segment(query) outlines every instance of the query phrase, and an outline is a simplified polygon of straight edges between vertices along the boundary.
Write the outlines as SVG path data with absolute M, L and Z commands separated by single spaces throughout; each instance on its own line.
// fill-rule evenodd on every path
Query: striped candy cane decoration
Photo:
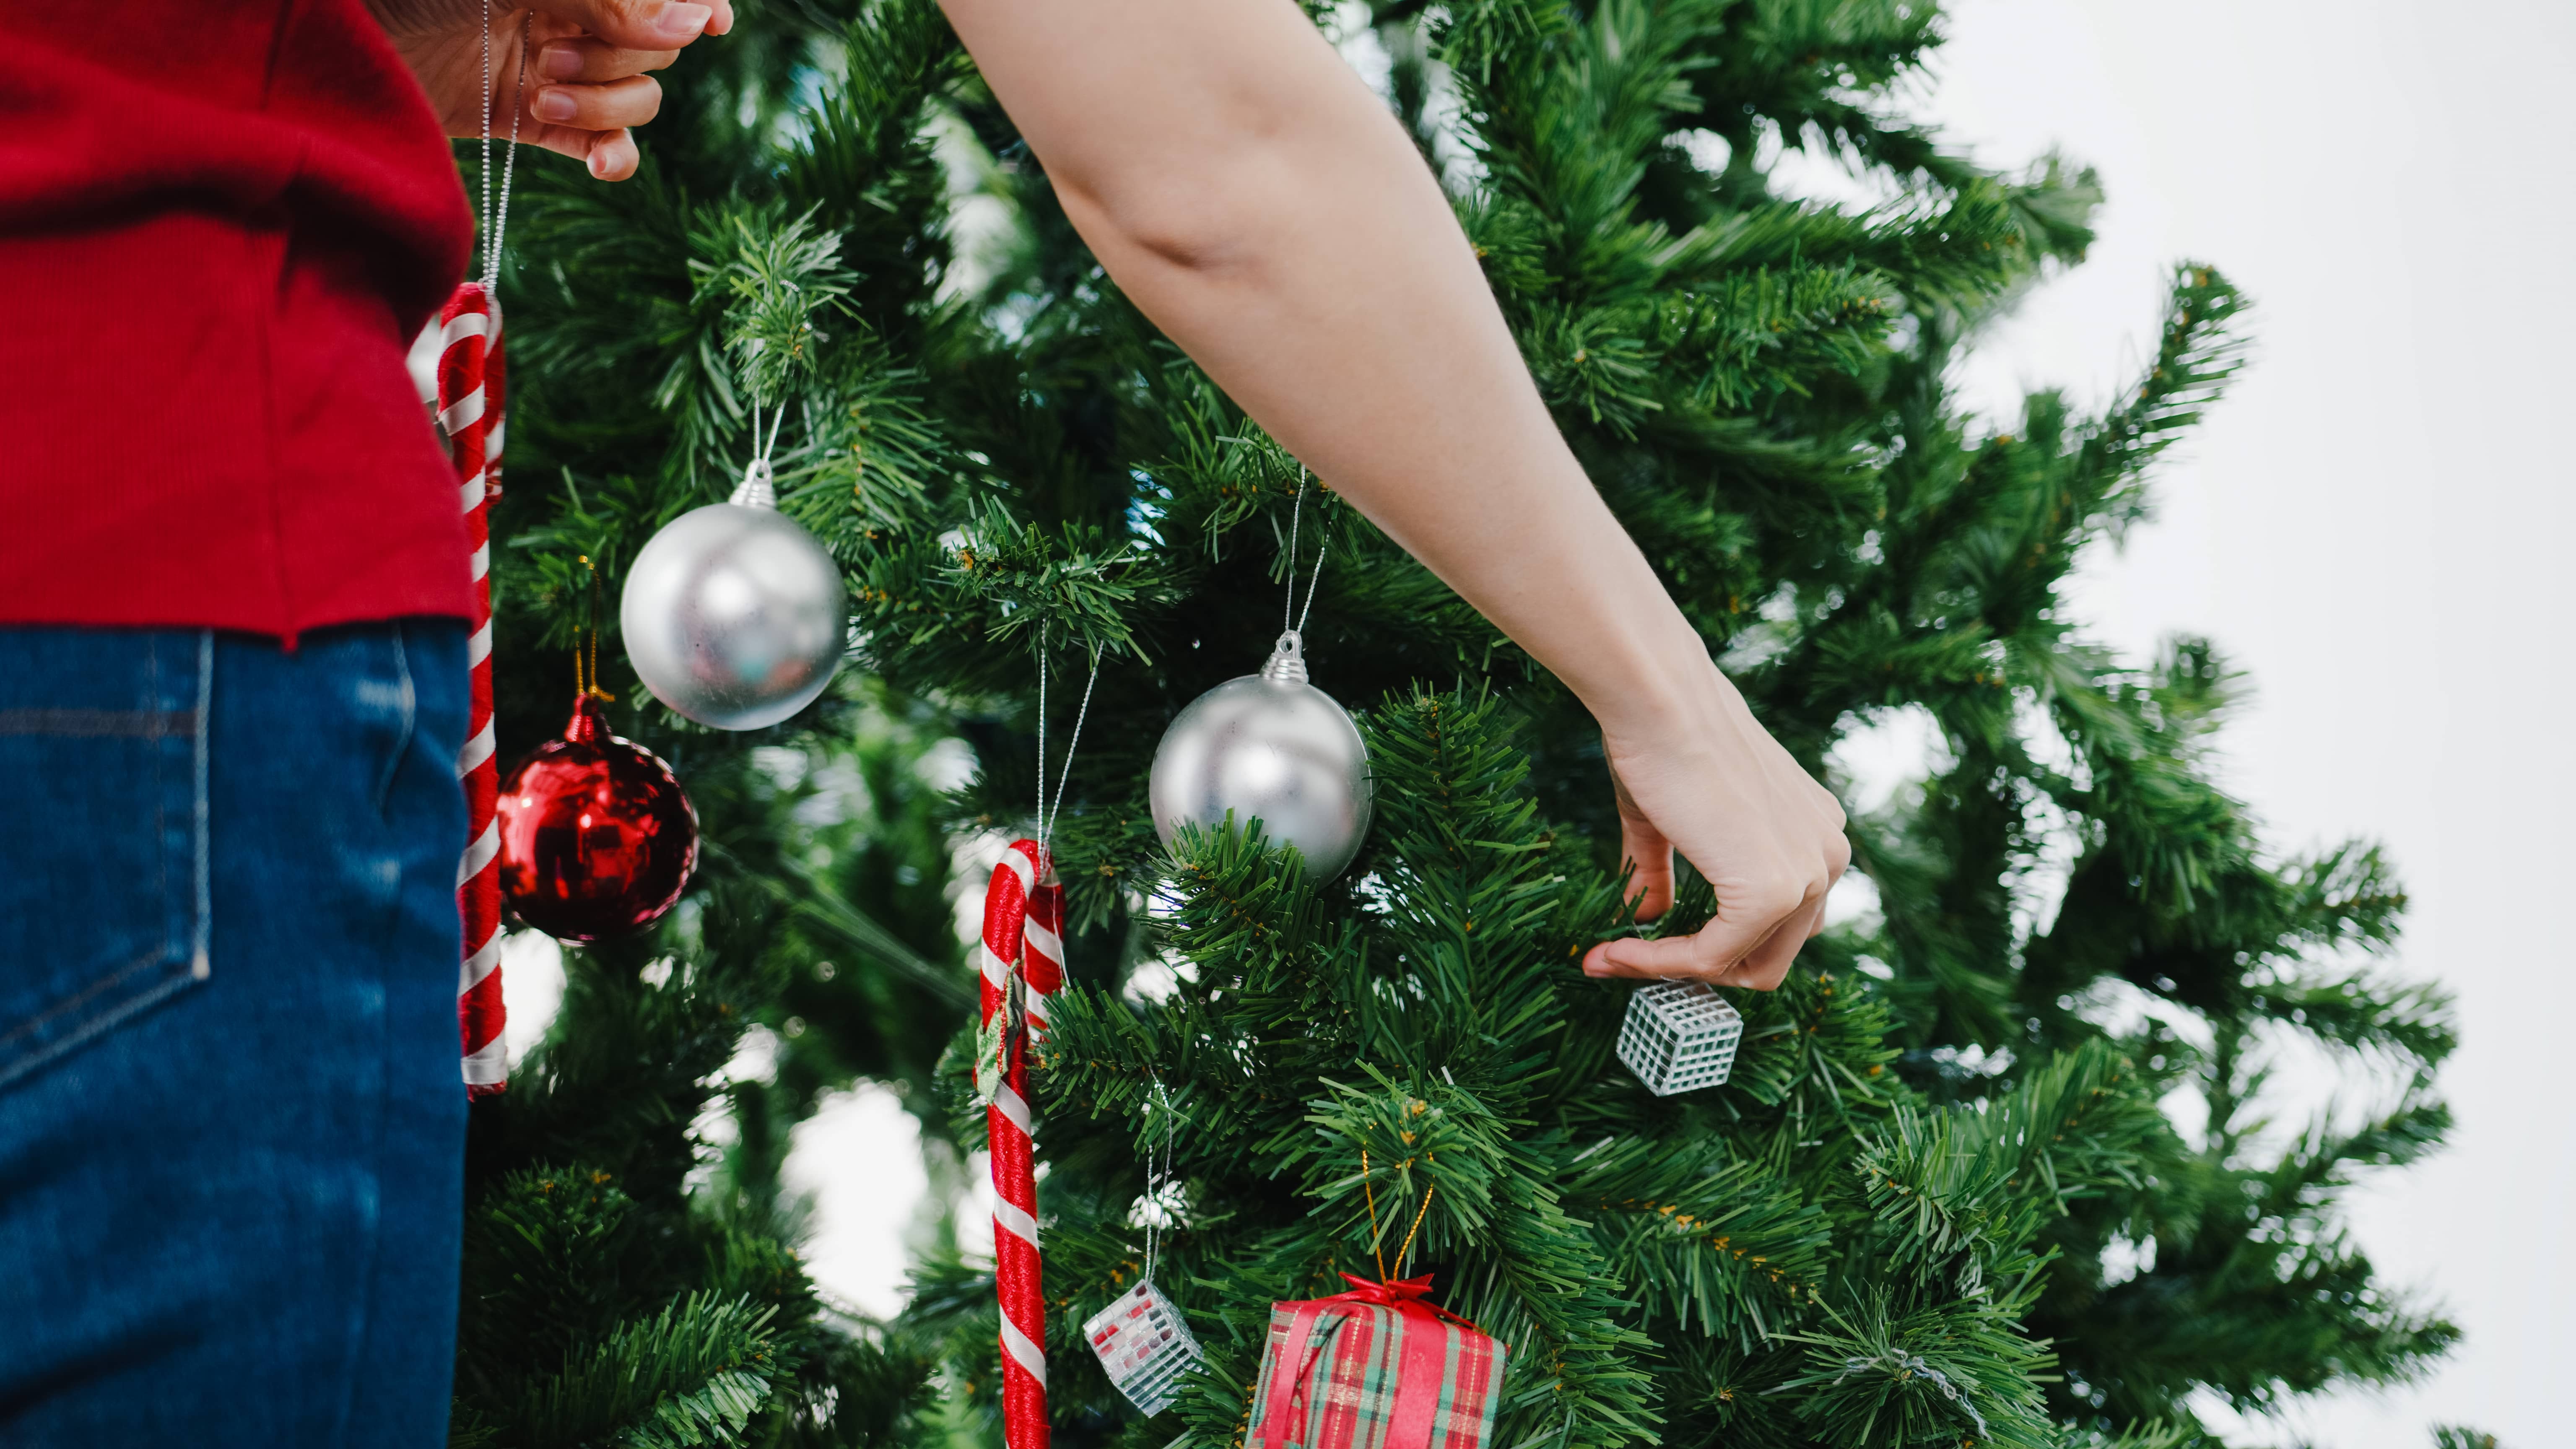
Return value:
M 459 864 L 458 901 L 464 937 L 458 1004 L 464 1080 L 469 1097 L 497 1095 L 505 1086 L 504 1005 L 499 967 L 501 900 L 498 876 L 497 774 L 491 671 L 492 632 L 488 502 L 499 493 L 504 377 L 500 316 L 493 298 L 483 284 L 460 284 L 441 312 L 437 377 L 438 424 L 447 437 L 460 482 L 460 501 L 467 525 L 473 593 L 468 662 L 471 672 L 470 735 L 456 762 L 468 804 L 468 846 Z
M 1001 1079 L 988 1112 L 988 1144 L 996 1198 L 994 1217 L 1006 1445 L 1008 1449 L 1046 1449 L 1050 1434 L 1046 1402 L 1045 1313 L 1037 1220 L 1031 1109 L 1027 1097 L 1026 1034 L 1007 1035 Z M 980 953 L 982 1021 L 989 1033 L 997 1012 L 1007 1011 L 1011 979 L 1016 973 L 1025 984 L 1024 1003 L 1031 1034 L 1043 1035 L 1046 999 L 1061 983 L 1063 891 L 1059 884 L 1039 884 L 1046 875 L 1046 860 L 1034 840 L 1015 840 L 995 869 L 987 893 Z

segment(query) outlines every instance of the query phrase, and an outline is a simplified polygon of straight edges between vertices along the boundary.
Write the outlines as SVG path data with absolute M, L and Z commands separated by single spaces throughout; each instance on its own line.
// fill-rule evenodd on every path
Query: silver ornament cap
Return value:
M 1262 671 L 1217 685 L 1184 708 L 1168 728 L 1157 749 L 1149 781 L 1149 801 L 1156 832 L 1167 846 L 1185 822 L 1220 829 L 1230 812 L 1238 829 L 1258 819 L 1270 844 L 1297 846 L 1311 879 L 1319 883 L 1336 878 L 1350 865 L 1365 837 L 1373 811 L 1373 787 L 1365 744 L 1350 716 L 1332 697 L 1309 683 L 1299 633 L 1283 632 Z
M 700 507 L 668 523 L 649 540 L 626 574 L 619 615 L 630 661 L 653 696 L 698 723 L 729 730 L 749 730 L 782 722 L 816 699 L 837 672 L 846 647 L 847 599 L 839 568 L 812 534 L 777 509 L 768 464 L 756 460 L 729 502 Z

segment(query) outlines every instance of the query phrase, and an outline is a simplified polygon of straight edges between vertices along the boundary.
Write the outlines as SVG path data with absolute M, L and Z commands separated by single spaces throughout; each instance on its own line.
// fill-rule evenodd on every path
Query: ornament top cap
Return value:
M 1273 652 L 1261 670 L 1261 677 L 1269 682 L 1302 684 L 1309 681 L 1309 673 L 1302 655 L 1302 639 L 1299 632 L 1292 629 L 1282 633 L 1275 644 Z
M 593 743 L 611 735 L 607 722 L 599 707 L 600 695 L 596 692 L 587 690 L 576 697 L 571 716 L 563 733 L 563 738 L 578 743 Z
M 777 506 L 773 471 L 767 458 L 755 458 L 748 466 L 743 479 L 728 500 L 730 504 L 775 510 Z

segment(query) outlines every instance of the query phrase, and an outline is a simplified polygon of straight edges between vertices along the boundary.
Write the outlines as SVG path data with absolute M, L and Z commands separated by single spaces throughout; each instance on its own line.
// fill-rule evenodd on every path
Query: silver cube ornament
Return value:
M 1148 1280 L 1141 1281 L 1084 1324 L 1083 1332 L 1113 1384 L 1146 1416 L 1158 1415 L 1174 1401 L 1179 1378 L 1203 1358 L 1203 1351 L 1175 1306 Z
M 1666 981 L 1640 988 L 1633 995 L 1616 1045 L 1617 1056 L 1655 1095 L 1664 1096 L 1722 1084 L 1729 1078 L 1743 1031 L 1742 1018 L 1726 1000 L 1704 983 Z

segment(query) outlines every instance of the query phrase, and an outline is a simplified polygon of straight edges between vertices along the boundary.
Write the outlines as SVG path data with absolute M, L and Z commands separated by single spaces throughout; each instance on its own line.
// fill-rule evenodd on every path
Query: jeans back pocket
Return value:
M 207 777 L 213 647 L 212 632 L 0 627 L 0 1087 L 209 975 L 210 870 Z

